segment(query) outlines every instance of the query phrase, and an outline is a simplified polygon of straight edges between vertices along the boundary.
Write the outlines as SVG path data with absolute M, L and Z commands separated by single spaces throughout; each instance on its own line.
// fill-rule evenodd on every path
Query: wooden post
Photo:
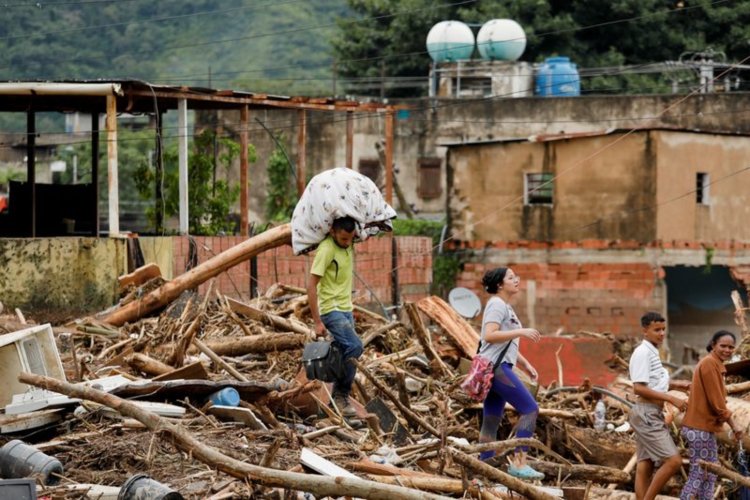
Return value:
M 163 144 L 162 135 L 163 131 L 162 120 L 162 113 L 160 111 L 155 114 L 155 123 L 156 135 L 154 164 L 155 168 L 155 229 L 158 234 L 162 233 L 163 229 L 164 215 L 164 207 L 163 180 L 164 176 L 163 161 Z
M 118 175 L 117 132 L 117 115 L 116 98 L 113 94 L 106 97 L 106 108 L 107 114 L 106 118 L 107 138 L 108 178 L 109 228 L 109 236 L 115 236 L 119 234 L 119 198 Z
M 353 112 L 348 111 L 346 115 L 346 168 L 353 168 Z
M 189 230 L 189 218 L 188 201 L 189 197 L 188 184 L 188 131 L 187 108 L 187 99 L 178 99 L 178 161 L 179 177 L 178 181 L 179 189 L 179 232 L 182 234 L 188 234 Z
M 95 112 L 91 114 L 91 186 L 93 197 L 92 215 L 93 221 L 93 236 L 100 237 L 99 220 L 99 114 Z
M 297 157 L 297 186 L 298 196 L 303 194 L 306 184 L 306 120 L 306 110 L 302 109 L 298 111 L 298 134 Z
M 392 205 L 393 177 L 393 157 L 394 135 L 394 112 L 392 108 L 388 108 L 386 112 L 385 127 L 385 198 L 387 203 Z
M 36 136 L 35 115 L 35 111 L 30 108 L 27 112 L 27 184 L 29 185 L 30 207 L 30 222 L 31 238 L 36 237 L 36 191 L 35 187 L 36 183 L 35 166 L 35 140 Z
M 246 104 L 240 108 L 240 184 L 241 188 L 240 195 L 240 236 L 248 237 L 248 175 L 249 163 L 248 153 L 249 141 L 248 134 L 249 106 Z

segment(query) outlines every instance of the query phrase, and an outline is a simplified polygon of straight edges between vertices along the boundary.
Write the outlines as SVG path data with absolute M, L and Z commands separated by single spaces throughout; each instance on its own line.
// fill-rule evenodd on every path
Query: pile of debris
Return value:
M 54 498 L 137 498 L 138 488 L 164 492 L 148 498 L 196 498 L 200 499 L 338 497 L 405 499 L 449 497 L 505 498 L 515 492 L 532 499 L 625 497 L 632 495 L 635 445 L 627 422 L 629 384 L 624 377 L 608 388 L 584 385 L 538 388 L 540 416 L 535 439 L 513 439 L 477 445 L 482 406 L 467 398 L 459 386 L 479 340 L 476 331 L 445 302 L 434 296 L 405 306 L 401 320 L 393 320 L 356 305 L 356 328 L 365 345 L 352 397 L 358 416 L 346 420 L 331 401 L 330 385 L 307 379 L 301 365 L 302 348 L 313 336 L 305 289 L 278 284 L 254 300 L 238 301 L 217 293 L 210 283 L 204 296 L 184 290 L 155 317 L 143 317 L 118 327 L 91 317 L 63 327 L 32 326 L 0 336 L 0 377 L 8 390 L 2 393 L 0 428 L 0 476 L 12 465 L 39 475 L 39 495 Z M 479 451 L 493 449 L 505 455 L 521 444 L 531 447 L 532 467 L 545 473 L 547 479 L 536 483 L 523 482 L 477 459 Z M 607 427 L 594 429 L 594 408 L 601 399 L 607 402 Z M 729 398 L 743 422 L 750 424 L 750 405 L 741 399 Z M 510 407 L 499 435 L 510 434 L 516 417 Z M 21 316 L 0 318 L 7 331 L 26 321 Z M 21 439 L 30 446 L 20 457 L 8 451 Z M 729 388 L 734 394 L 750 390 L 744 382 Z M 680 491 L 682 477 L 667 485 L 673 493 Z M 619 357 L 628 359 L 620 341 Z M 719 471 L 726 477 L 732 476 L 727 467 Z

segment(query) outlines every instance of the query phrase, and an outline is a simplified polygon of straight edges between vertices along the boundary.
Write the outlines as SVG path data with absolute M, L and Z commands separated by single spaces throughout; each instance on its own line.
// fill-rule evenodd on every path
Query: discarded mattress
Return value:
M 381 231 L 392 231 L 391 219 L 397 216 L 395 210 L 386 203 L 378 187 L 367 177 L 351 169 L 345 168 L 334 168 L 314 176 L 307 186 L 295 208 L 291 222 L 293 251 L 297 255 L 314 250 L 329 232 L 332 223 L 336 218 L 351 216 L 356 222 L 356 236 L 360 241 Z

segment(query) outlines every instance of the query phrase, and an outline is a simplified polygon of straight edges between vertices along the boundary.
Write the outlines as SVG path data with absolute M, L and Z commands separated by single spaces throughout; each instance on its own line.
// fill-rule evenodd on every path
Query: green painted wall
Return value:
M 127 264 L 126 239 L 68 238 L 40 238 L 36 239 L 0 239 L 0 299 L 6 308 L 18 307 L 27 311 L 41 309 L 81 310 L 94 311 L 110 306 L 117 300 L 117 277 L 125 273 Z

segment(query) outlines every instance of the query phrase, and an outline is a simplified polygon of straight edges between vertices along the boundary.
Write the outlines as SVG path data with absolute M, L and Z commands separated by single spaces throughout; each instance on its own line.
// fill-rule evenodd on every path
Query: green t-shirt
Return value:
M 338 246 L 330 235 L 318 246 L 312 266 L 311 273 L 321 277 L 317 287 L 319 311 L 321 315 L 334 311 L 348 312 L 353 310 L 352 300 L 353 254 L 353 245 L 345 249 Z

